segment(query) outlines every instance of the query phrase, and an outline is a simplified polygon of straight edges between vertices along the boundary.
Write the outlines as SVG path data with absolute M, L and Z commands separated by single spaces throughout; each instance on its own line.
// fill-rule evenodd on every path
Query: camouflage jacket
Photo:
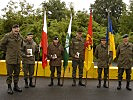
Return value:
M 30 41 L 26 40 L 23 42 L 22 53 L 22 63 L 25 64 L 35 64 L 35 54 L 38 50 L 38 48 L 36 44 L 33 40 L 29 42 Z M 31 49 L 32 51 L 32 56 L 30 57 L 25 56 L 28 55 L 28 51 L 26 50 Z
M 107 46 L 105 47 L 101 44 L 99 44 L 96 48 L 95 52 L 95 56 L 98 60 L 97 66 L 100 68 L 108 68 L 109 66 L 107 65 L 111 64 L 112 58 L 112 52 L 110 51 L 108 56 L 108 50 Z
M 0 49 L 6 52 L 6 63 L 9 64 L 20 64 L 21 56 L 21 48 L 23 44 L 23 39 L 21 35 L 19 33 L 18 37 L 15 37 L 11 31 L 10 33 L 8 33 L 1 39 L 0 44 Z
M 48 59 L 50 59 L 49 65 L 52 66 L 61 66 L 62 64 L 61 60 L 62 60 L 64 52 L 64 49 L 62 45 L 58 43 L 57 47 L 56 45 L 53 44 L 55 43 L 51 43 L 48 47 Z M 56 59 L 52 59 L 52 55 L 53 57 L 55 55 L 58 57 Z
M 70 46 L 70 55 L 71 55 L 73 60 L 80 60 L 84 61 L 84 57 L 85 53 L 84 55 L 85 51 L 85 47 L 84 44 L 85 42 L 83 38 L 79 39 L 77 39 L 76 37 L 72 39 L 72 42 Z M 79 58 L 75 58 L 75 56 L 77 53 L 78 51 L 79 55 Z
M 119 45 L 117 49 L 116 57 L 118 60 L 118 67 L 121 68 L 129 69 L 130 68 L 133 66 L 133 44 L 131 43 L 129 43 L 126 45 L 123 43 Z

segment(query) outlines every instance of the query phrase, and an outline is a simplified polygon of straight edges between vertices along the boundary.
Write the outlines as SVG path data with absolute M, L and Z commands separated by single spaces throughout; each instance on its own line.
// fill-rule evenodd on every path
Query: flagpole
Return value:
M 90 19 L 89 19 L 89 24 L 88 24 L 88 33 L 87 34 L 89 33 L 89 36 L 91 34 L 90 38 L 91 37 L 91 40 L 89 40 L 86 38 L 87 41 L 88 41 L 87 43 L 85 43 L 85 45 L 87 44 L 87 46 L 85 46 L 85 48 L 86 50 L 91 52 L 92 49 L 94 47 L 92 46 L 93 40 L 92 40 L 92 8 L 89 9 L 90 10 Z M 85 80 L 85 86 L 87 86 L 87 79 L 88 79 L 87 76 L 88 76 L 88 71 L 90 70 L 88 68 L 86 68 L 86 80 Z M 87 62 L 87 67 L 89 66 Z M 90 60 L 91 64 L 93 63 Z M 91 55 L 89 54 L 89 55 Z M 89 43 L 88 42 L 89 42 Z M 88 46 L 89 46 L 89 47 Z M 85 51 L 86 52 L 86 51 Z M 86 61 L 86 60 L 85 60 Z M 91 65 L 92 66 L 92 65 Z M 90 68 L 90 67 L 89 67 Z
M 69 54 L 69 46 L 70 42 L 69 44 L 71 34 L 71 30 L 72 18 L 72 13 L 70 16 L 70 22 L 68 28 L 68 30 L 66 38 L 65 46 L 64 50 L 65 49 L 64 51 L 64 55 L 63 59 L 64 57 L 63 68 L 64 68 L 63 72 L 62 85 L 64 84 L 64 78 L 67 65 L 68 67 Z M 69 73 L 70 71 L 70 66 L 69 68 Z
M 65 72 L 65 68 L 63 71 L 62 83 L 61 86 L 65 85 L 64 84 L 64 80 Z
M 87 81 L 88 77 L 87 79 L 88 73 L 88 69 L 86 72 L 86 77 L 85 86 L 87 86 Z
M 38 55 L 37 62 L 36 70 L 35 79 L 35 85 L 36 87 L 36 83 L 38 71 L 38 66 L 40 55 L 40 45 L 39 47 Z
M 108 59 L 107 63 L 108 67 L 108 89 L 109 87 L 109 80 L 110 82 L 109 75 L 109 40 L 107 40 L 107 47 Z M 109 7 L 108 14 L 108 34 L 107 32 L 108 36 L 109 37 L 109 16 L 110 16 L 109 12 L 110 8 Z M 108 38 L 108 39 L 109 39 L 110 38 Z

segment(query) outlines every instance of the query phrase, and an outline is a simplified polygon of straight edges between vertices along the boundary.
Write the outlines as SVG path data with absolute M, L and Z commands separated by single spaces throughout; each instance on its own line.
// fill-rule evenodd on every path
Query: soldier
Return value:
M 59 39 L 56 35 L 53 40 L 53 44 L 52 42 L 48 47 L 48 59 L 50 59 L 50 64 L 49 62 L 50 66 L 50 69 L 51 73 L 50 78 L 51 76 L 51 83 L 47 86 L 53 86 L 54 85 L 53 81 L 54 77 L 55 67 L 57 70 L 58 85 L 57 83 L 58 86 L 62 86 L 60 83 L 61 69 L 62 62 L 61 61 L 63 57 L 64 48 L 63 47 L 59 42 Z
M 33 39 L 33 35 L 30 31 L 27 36 L 27 37 L 23 43 L 22 52 L 22 61 L 24 74 L 25 86 L 25 88 L 29 88 L 29 85 L 31 87 L 35 87 L 35 86 L 32 81 L 34 73 L 35 58 L 35 54 L 38 50 L 37 46 Z M 29 81 L 30 81 L 28 86 L 28 79 L 29 77 Z M 29 76 L 28 74 L 29 72 Z
M 70 54 L 72 57 L 72 65 L 73 69 L 72 74 L 73 82 L 72 86 L 76 86 L 76 75 L 77 65 L 79 69 L 79 86 L 85 86 L 82 82 L 83 73 L 84 59 L 84 50 L 85 50 L 84 46 L 84 42 L 85 42 L 83 38 L 82 37 L 82 31 L 80 28 L 76 34 L 76 37 L 72 39 L 72 42 L 70 46 Z
M 101 37 L 101 42 L 96 48 L 95 52 L 95 56 L 98 60 L 97 67 L 98 65 L 98 78 L 99 84 L 98 82 L 97 88 L 100 88 L 101 86 L 101 82 L 102 78 L 101 77 L 102 71 L 104 68 L 104 82 L 103 86 L 104 88 L 108 88 L 108 86 L 106 84 L 108 74 L 109 68 L 109 64 L 111 64 L 112 59 L 111 55 L 111 51 L 109 55 L 108 54 L 108 48 L 106 43 L 106 39 L 104 36 L 102 39 Z
M 121 83 L 123 76 L 122 78 L 124 70 L 126 71 L 126 81 L 127 79 L 126 89 L 130 91 L 133 90 L 128 86 L 130 86 L 131 72 L 131 68 L 133 64 L 133 44 L 128 42 L 128 35 L 126 34 L 124 35 L 123 36 L 123 43 L 120 44 L 117 49 L 116 58 L 118 58 L 118 85 L 117 90 L 120 90 L 121 88 Z
M 6 81 L 8 85 L 8 94 L 13 94 L 13 91 L 11 85 L 12 81 L 12 77 L 13 77 L 14 83 L 14 91 L 21 92 L 23 91 L 18 87 L 19 76 L 20 70 L 20 65 L 21 51 L 21 47 L 23 44 L 23 39 L 20 33 L 19 32 L 20 28 L 19 30 L 19 25 L 16 24 L 12 26 L 12 31 L 4 36 L 0 42 L 0 49 L 4 50 L 5 52 L 6 50 L 6 61 L 7 75 L 7 79 Z

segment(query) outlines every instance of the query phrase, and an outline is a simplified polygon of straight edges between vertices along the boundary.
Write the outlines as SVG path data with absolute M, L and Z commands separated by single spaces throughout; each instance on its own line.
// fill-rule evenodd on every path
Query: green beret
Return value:
M 34 33 L 30 32 L 26 35 L 34 35 L 32 34 Z
M 14 28 L 18 28 L 20 26 L 17 24 L 15 24 L 11 27 Z
M 125 34 L 121 37 L 123 38 L 127 38 L 128 36 L 128 34 Z
M 103 37 L 99 40 L 103 41 L 106 41 L 106 37 Z

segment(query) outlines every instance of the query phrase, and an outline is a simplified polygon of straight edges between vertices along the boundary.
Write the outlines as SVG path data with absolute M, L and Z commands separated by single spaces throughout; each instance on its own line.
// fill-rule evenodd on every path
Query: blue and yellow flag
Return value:
M 113 61 L 116 57 L 116 51 L 115 46 L 114 35 L 112 27 L 112 22 L 110 18 L 110 16 L 108 16 L 108 25 L 106 38 L 107 42 L 109 45 L 109 51 L 112 51 L 113 53 Z

